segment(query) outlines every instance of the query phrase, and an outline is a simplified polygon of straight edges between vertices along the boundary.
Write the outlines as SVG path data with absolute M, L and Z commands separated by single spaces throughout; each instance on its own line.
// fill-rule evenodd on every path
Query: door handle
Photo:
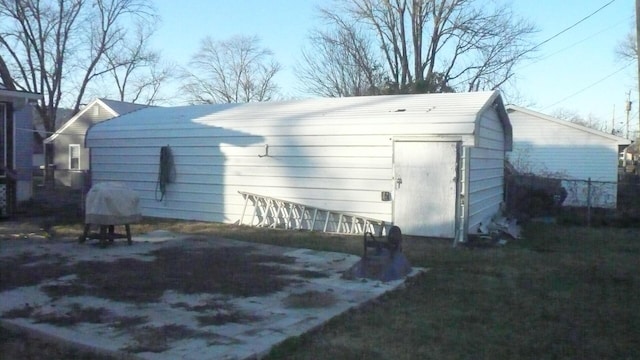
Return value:
M 402 183 L 402 178 L 398 177 L 396 180 L 396 188 L 399 189 Z

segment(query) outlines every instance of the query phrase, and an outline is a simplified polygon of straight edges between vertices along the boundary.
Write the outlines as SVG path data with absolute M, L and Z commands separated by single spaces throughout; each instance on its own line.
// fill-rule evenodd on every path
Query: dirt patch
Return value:
M 112 312 L 105 308 L 95 307 L 85 307 L 77 303 L 73 303 L 63 313 L 54 309 L 45 310 L 28 305 L 5 312 L 1 315 L 6 319 L 25 318 L 30 318 L 34 319 L 36 323 L 46 323 L 57 326 L 68 327 L 81 323 L 85 323 L 102 324 L 107 323 L 115 328 L 120 329 L 128 328 L 142 324 L 147 321 L 146 317 L 140 316 L 115 316 Z
M 172 342 L 184 339 L 193 339 L 195 338 L 204 339 L 208 345 L 225 344 L 233 343 L 233 339 L 224 338 L 215 334 L 205 332 L 197 331 L 181 325 L 173 324 L 168 324 L 161 326 L 145 326 L 139 327 L 132 333 L 132 341 L 121 350 L 132 353 L 147 352 L 161 353 L 170 348 Z
M 36 312 L 33 317 L 35 318 L 36 322 L 47 323 L 54 325 L 66 327 L 81 323 L 86 323 L 101 324 L 106 322 L 110 322 L 111 314 L 107 309 L 94 307 L 84 307 L 79 304 L 72 304 L 69 310 L 63 313 L 53 312 L 46 312 L 40 313 Z
M 310 279 L 323 278 L 327 278 L 328 274 L 322 272 L 309 270 L 303 270 L 298 273 L 298 275 L 304 278 Z
M 152 352 L 157 353 L 165 351 L 169 348 L 169 342 L 195 336 L 195 331 L 180 325 L 171 324 L 159 327 L 149 326 L 142 327 L 136 330 L 133 335 L 133 341 L 126 347 L 123 350 L 130 352 Z
M 260 317 L 240 311 L 229 302 L 211 299 L 202 304 L 192 305 L 182 302 L 181 302 L 170 305 L 175 308 L 182 308 L 191 311 L 201 313 L 201 315 L 197 315 L 196 318 L 200 326 L 222 325 L 228 323 L 249 323 L 260 320 Z
M 49 279 L 53 279 L 68 275 L 73 273 L 73 269 L 65 265 L 67 258 L 57 255 L 40 255 L 36 256 L 30 253 L 26 252 L 14 257 L 0 259 L 0 292 L 24 286 L 33 286 Z
M 146 316 L 119 316 L 114 318 L 110 324 L 110 326 L 114 327 L 115 329 L 122 330 L 138 326 L 144 324 L 149 320 Z
M 48 342 L 35 338 L 27 337 L 23 334 L 7 330 L 7 329 L 0 327 L 0 352 L 2 359 L 19 359 L 40 360 L 63 359 L 86 360 L 113 360 L 113 357 L 101 355 L 91 352 L 83 351 L 79 349 L 53 342 Z
M 149 261 L 134 259 L 120 259 L 114 262 L 99 262 L 95 261 L 81 262 L 73 266 L 73 271 L 78 277 L 69 284 L 45 286 L 44 290 L 51 296 L 56 296 L 72 289 L 76 295 L 90 295 L 118 301 L 139 303 L 157 301 L 167 289 L 186 294 L 207 293 L 218 293 L 236 296 L 258 296 L 278 291 L 294 280 L 281 277 L 293 273 L 280 267 L 266 264 L 288 264 L 295 261 L 291 258 L 253 253 L 253 247 L 233 247 L 186 249 L 179 247 L 159 249 L 149 254 L 155 256 L 155 260 Z
M 282 300 L 286 306 L 290 308 L 318 308 L 327 307 L 333 305 L 337 300 L 334 294 L 330 292 L 308 291 L 303 293 L 295 294 L 291 294 Z
M 195 316 L 200 326 L 222 325 L 228 323 L 234 323 L 243 324 L 255 322 L 260 320 L 260 317 L 245 313 L 242 312 L 232 308 L 221 311 L 214 314 L 210 314 Z
M 261 254 L 252 246 L 232 246 L 215 248 L 198 247 L 194 249 L 183 247 L 163 248 L 150 253 L 155 259 L 151 261 L 136 259 L 119 259 L 111 262 L 95 261 L 84 261 L 73 264 L 65 264 L 65 257 L 52 255 L 34 256 L 27 253 L 12 258 L 0 260 L 0 290 L 6 290 L 24 286 L 32 286 L 48 281 L 56 282 L 42 285 L 42 290 L 49 296 L 55 299 L 65 296 L 78 296 L 87 295 L 118 301 L 137 303 L 153 302 L 158 300 L 166 290 L 172 290 L 183 294 L 214 293 L 243 297 L 264 295 L 282 290 L 288 284 L 298 281 L 294 276 L 304 278 L 323 277 L 322 273 L 305 270 L 294 271 L 278 265 L 292 264 L 296 259 L 285 256 Z

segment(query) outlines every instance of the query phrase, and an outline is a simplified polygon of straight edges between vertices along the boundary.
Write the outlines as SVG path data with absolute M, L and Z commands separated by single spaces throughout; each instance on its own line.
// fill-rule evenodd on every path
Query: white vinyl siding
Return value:
M 392 222 L 392 201 L 381 201 L 381 191 L 393 192 L 393 138 L 399 136 L 459 136 L 463 146 L 474 146 L 477 114 L 489 99 L 494 99 L 494 93 L 474 93 L 470 94 L 440 94 L 303 100 L 286 102 L 191 106 L 170 108 L 148 108 L 94 125 L 87 134 L 87 146 L 91 148 L 92 182 L 122 181 L 140 194 L 143 215 L 231 223 L 239 220 L 245 201 L 237 191 L 250 192 L 316 207 L 351 213 Z M 174 158 L 176 176 L 175 183 L 168 184 L 163 202 L 155 201 L 160 147 L 168 145 Z M 492 147 L 505 142 L 493 139 Z M 266 144 L 270 156 L 264 156 Z M 496 112 L 491 106 L 487 112 Z
M 243 147 L 219 143 L 223 141 L 234 142 L 234 137 L 221 138 L 212 134 L 204 140 L 210 146 L 203 146 L 202 139 L 193 139 L 199 144 L 191 145 L 191 138 L 164 139 L 156 143 L 155 147 L 148 144 L 139 148 L 102 148 L 92 147 L 92 178 L 96 181 L 121 181 L 125 178 L 141 195 L 143 207 L 151 214 L 165 214 L 174 209 L 177 213 L 193 212 L 192 218 L 197 220 L 234 221 L 240 216 L 244 202 L 238 191 L 257 193 L 318 207 L 359 214 L 365 216 L 391 221 L 391 203 L 380 201 L 380 191 L 391 191 L 391 142 L 388 137 L 375 136 L 349 147 L 334 147 L 322 145 L 300 146 L 283 143 L 289 139 L 280 137 L 269 140 L 255 138 L 255 144 Z M 159 146 L 170 145 L 174 159 L 176 175 L 176 184 L 170 184 L 163 203 L 154 201 L 158 166 Z M 125 157 L 126 153 L 130 166 L 122 166 L 119 154 Z M 264 142 L 269 144 L 269 157 L 257 157 L 264 154 Z M 239 139 L 241 144 L 249 139 Z M 365 159 L 361 154 L 370 154 Z
M 586 185 L 589 178 L 595 183 L 606 182 L 597 185 L 597 198 L 593 205 L 601 207 L 616 207 L 618 152 L 618 145 L 623 139 L 567 122 L 530 111 L 511 110 L 510 115 L 514 133 L 513 150 L 508 155 L 510 161 L 518 171 L 539 175 L 572 180 L 562 183 L 571 193 L 563 205 L 586 206 Z
M 496 112 L 492 111 L 485 111 L 480 118 L 477 131 L 477 146 L 470 149 L 469 184 L 469 220 L 468 225 L 470 233 L 474 233 L 481 222 L 485 222 L 498 212 L 501 204 L 504 200 L 504 181 L 505 137 L 504 129 Z

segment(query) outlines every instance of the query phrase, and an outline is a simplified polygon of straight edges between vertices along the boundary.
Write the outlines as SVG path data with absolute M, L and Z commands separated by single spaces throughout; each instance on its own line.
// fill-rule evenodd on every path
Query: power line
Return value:
M 543 110 L 547 109 L 558 104 L 563 102 L 568 99 L 577 95 L 587 90 L 618 73 L 624 70 L 632 64 L 636 62 L 634 61 L 630 61 L 622 67 L 611 73 L 591 84 L 577 91 L 554 103 L 543 108 Z
M 563 52 L 568 50 L 584 42 L 613 28 L 620 26 L 624 22 L 620 21 L 616 21 L 615 23 L 582 39 L 572 43 L 570 45 L 566 46 L 561 49 L 543 57 L 531 62 L 518 67 L 519 71 L 530 66 L 538 63 L 556 55 Z M 635 17 L 635 15 L 632 15 L 622 20 L 627 20 Z
M 54 134 L 55 132 L 54 130 L 54 132 L 43 130 L 39 130 L 31 128 L 24 128 L 18 127 L 14 129 L 18 131 L 37 133 L 43 134 Z M 83 134 L 75 134 L 78 135 L 85 135 Z
M 611 0 L 588 15 L 579 20 L 566 28 L 530 48 L 522 52 L 521 55 L 524 55 L 533 51 L 545 44 L 558 37 L 573 28 L 595 15 L 616 1 L 617 0 Z M 453 85 L 455 87 L 461 84 L 467 83 L 467 82 L 474 77 L 470 77 Z
M 526 53 L 533 51 L 543 45 L 554 39 L 585 21 L 590 18 L 596 14 L 616 1 L 617 0 L 611 0 L 590 14 L 584 17 L 575 23 L 564 29 L 552 36 L 534 46 L 525 52 Z
M 622 114 L 624 115 L 618 115 L 612 118 L 612 119 L 615 123 L 622 124 L 626 121 L 626 114 Z M 639 110 L 636 110 L 634 114 L 630 116 L 633 118 L 637 117 L 639 114 Z M 638 103 L 638 99 L 634 99 L 633 102 L 633 103 L 637 104 Z

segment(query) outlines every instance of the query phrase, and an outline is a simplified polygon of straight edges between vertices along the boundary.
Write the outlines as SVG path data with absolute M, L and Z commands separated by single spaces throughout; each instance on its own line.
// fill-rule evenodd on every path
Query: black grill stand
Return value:
M 115 239 L 122 239 L 126 238 L 129 246 L 132 242 L 131 233 L 129 224 L 124 224 L 126 234 L 116 233 L 115 230 L 115 225 L 99 225 L 99 232 L 90 232 L 92 224 L 85 224 L 83 235 L 79 239 L 79 243 L 84 243 L 88 239 L 98 239 L 100 242 L 100 246 L 105 247 L 109 243 L 113 243 Z
M 364 234 L 364 253 L 362 258 L 343 274 L 343 278 L 351 279 L 364 278 L 382 281 L 391 281 L 400 279 L 411 273 L 412 269 L 408 260 L 402 252 L 402 234 L 399 226 L 392 226 L 389 230 L 386 240 L 376 240 L 373 234 L 369 232 Z
M 375 239 L 374 235 L 370 232 L 365 232 L 364 237 L 364 251 L 363 258 L 368 258 L 368 248 L 375 248 L 375 255 L 380 255 L 383 249 L 387 249 L 389 252 L 389 254 L 392 258 L 396 252 L 401 251 L 402 234 L 400 228 L 397 226 L 392 226 L 389 231 L 387 238 L 387 241 L 380 241 Z

